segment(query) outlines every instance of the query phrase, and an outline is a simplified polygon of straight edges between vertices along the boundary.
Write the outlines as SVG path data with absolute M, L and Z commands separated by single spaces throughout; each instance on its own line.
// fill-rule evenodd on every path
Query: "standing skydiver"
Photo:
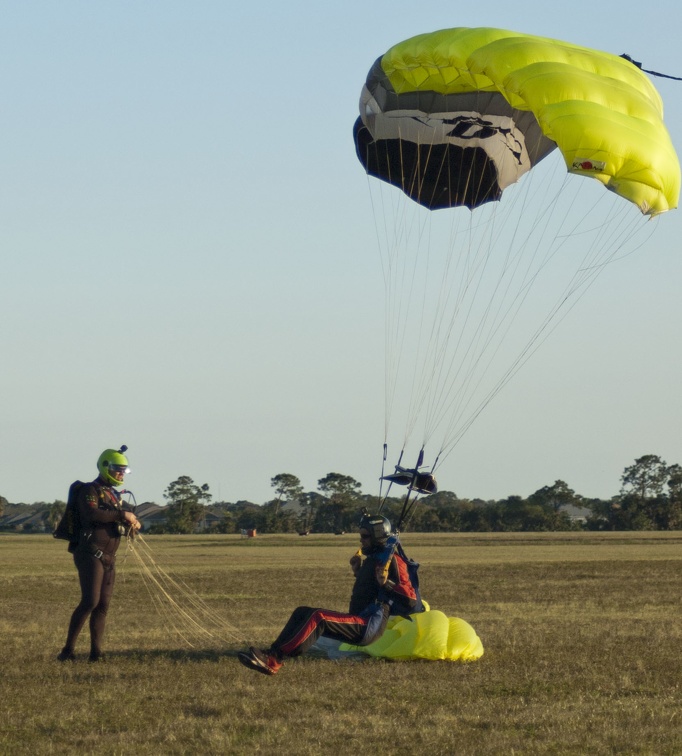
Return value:
M 77 639 L 88 617 L 90 618 L 90 662 L 102 661 L 102 645 L 108 608 L 113 593 L 115 578 L 115 560 L 121 537 L 131 531 L 134 535 L 140 528 L 140 523 L 133 513 L 122 508 L 121 493 L 116 489 L 123 484 L 125 474 L 129 472 L 128 461 L 124 454 L 128 447 L 122 446 L 119 450 L 107 449 L 100 456 L 97 463 L 99 476 L 90 483 L 75 482 L 70 488 L 67 510 L 73 535 L 70 547 L 79 576 L 81 592 L 81 599 L 70 620 L 66 642 L 57 659 L 62 662 L 75 660 L 75 648 Z
M 320 636 L 359 646 L 366 646 L 377 640 L 384 632 L 389 615 L 408 615 L 423 610 L 417 591 L 410 579 L 407 562 L 401 550 L 394 548 L 398 541 L 391 534 L 391 524 L 385 517 L 365 514 L 359 525 L 361 548 L 349 561 L 355 578 L 348 613 L 300 605 L 292 614 L 277 638 L 268 649 L 262 650 L 252 647 L 238 654 L 239 661 L 244 665 L 266 675 L 275 675 L 286 658 L 298 656 L 310 648 Z

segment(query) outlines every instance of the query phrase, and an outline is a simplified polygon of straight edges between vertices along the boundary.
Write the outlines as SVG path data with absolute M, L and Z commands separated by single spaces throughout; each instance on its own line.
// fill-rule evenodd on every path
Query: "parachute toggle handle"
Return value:
M 437 483 L 434 477 L 431 473 L 420 473 L 417 468 L 404 468 L 396 464 L 395 473 L 384 476 L 381 479 L 400 485 L 409 486 L 411 490 L 419 494 L 428 495 L 437 493 Z

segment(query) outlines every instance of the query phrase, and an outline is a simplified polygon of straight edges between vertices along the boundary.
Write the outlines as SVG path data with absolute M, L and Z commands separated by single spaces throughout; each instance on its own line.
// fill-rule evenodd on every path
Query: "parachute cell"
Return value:
M 472 208 L 500 198 L 502 192 L 558 146 L 569 173 L 591 177 L 639 207 L 646 215 L 656 215 L 677 206 L 680 186 L 680 165 L 662 118 L 662 100 L 646 75 L 626 58 L 557 41 L 503 30 L 457 28 L 416 36 L 393 47 L 373 64 L 363 88 L 354 134 L 357 154 L 368 173 L 401 188 L 410 197 L 430 210 L 461 205 Z

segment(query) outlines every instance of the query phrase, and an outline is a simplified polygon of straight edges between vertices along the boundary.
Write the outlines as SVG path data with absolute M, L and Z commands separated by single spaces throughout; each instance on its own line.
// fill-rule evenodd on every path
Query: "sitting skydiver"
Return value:
M 421 473 L 416 469 L 409 469 L 397 465 L 395 473 L 383 476 L 382 479 L 399 485 L 410 486 L 413 491 L 425 495 L 437 493 L 437 484 L 433 475 L 429 473 Z
M 387 548 L 392 529 L 389 521 L 382 516 L 364 515 L 359 526 L 361 549 L 349 560 L 355 579 L 348 612 L 344 613 L 325 609 L 302 606 L 295 609 L 277 638 L 268 649 L 262 650 L 252 647 L 238 654 L 239 661 L 245 666 L 267 675 L 275 675 L 286 658 L 299 656 L 312 646 L 320 636 L 359 646 L 369 645 L 383 635 L 389 615 L 404 615 L 423 610 L 416 589 L 411 583 L 405 558 L 393 548 Z

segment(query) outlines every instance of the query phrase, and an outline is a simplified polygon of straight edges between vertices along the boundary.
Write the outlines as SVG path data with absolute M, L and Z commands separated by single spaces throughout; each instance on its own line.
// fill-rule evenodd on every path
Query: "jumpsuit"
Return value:
M 121 537 L 119 522 L 103 522 L 98 519 L 101 511 L 122 510 L 119 493 L 112 487 L 98 479 L 81 487 L 77 495 L 77 504 L 81 526 L 79 541 L 73 553 L 74 562 L 78 572 L 81 591 L 81 599 L 70 620 L 66 643 L 61 654 L 68 655 L 73 654 L 77 639 L 88 617 L 91 643 L 90 658 L 93 662 L 101 657 L 106 618 L 115 583 L 115 560 Z
M 405 561 L 399 554 L 392 554 L 386 586 L 381 587 L 377 579 L 377 571 L 381 571 L 383 566 L 376 561 L 376 554 L 368 554 L 357 574 L 350 601 L 349 611 L 345 613 L 319 608 L 301 606 L 295 609 L 269 651 L 278 661 L 305 653 L 321 636 L 358 646 L 368 645 L 378 639 L 384 632 L 389 615 L 394 614 L 407 615 L 416 606 L 417 600 L 416 592 L 410 581 Z

